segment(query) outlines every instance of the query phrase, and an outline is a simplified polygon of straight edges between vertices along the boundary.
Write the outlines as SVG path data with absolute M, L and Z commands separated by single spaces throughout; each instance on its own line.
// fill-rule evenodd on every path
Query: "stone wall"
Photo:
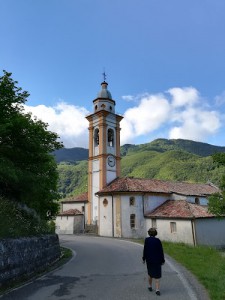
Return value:
M 37 237 L 14 239 L 4 239 L 0 240 L 0 286 L 5 286 L 9 285 L 12 281 L 18 280 L 25 277 L 30 277 L 36 273 L 45 269 L 55 261 L 59 259 L 61 254 L 60 249 L 59 240 L 57 235 L 42 235 L 44 236 Z

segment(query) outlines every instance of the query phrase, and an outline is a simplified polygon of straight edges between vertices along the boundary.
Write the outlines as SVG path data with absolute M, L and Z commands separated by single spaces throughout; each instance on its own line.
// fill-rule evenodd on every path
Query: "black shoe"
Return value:
M 153 290 L 152 287 L 148 287 L 148 290 L 151 291 Z
M 160 296 L 160 291 L 156 291 L 156 295 Z

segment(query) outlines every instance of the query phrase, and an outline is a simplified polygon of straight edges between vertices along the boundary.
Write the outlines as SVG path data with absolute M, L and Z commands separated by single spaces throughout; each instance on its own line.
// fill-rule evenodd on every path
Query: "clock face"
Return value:
M 115 165 L 115 158 L 112 156 L 108 156 L 108 160 L 107 158 L 108 162 L 108 164 L 110 167 L 114 167 Z

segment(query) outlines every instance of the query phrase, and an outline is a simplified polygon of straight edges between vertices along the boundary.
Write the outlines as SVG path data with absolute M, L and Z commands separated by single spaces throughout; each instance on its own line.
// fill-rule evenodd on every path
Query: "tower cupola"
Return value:
M 97 98 L 111 99 L 112 101 L 112 97 L 111 94 L 108 90 L 107 88 L 108 84 L 107 82 L 103 81 L 101 84 L 102 88 L 100 92 L 98 93 Z
M 94 101 L 93 99 L 94 108 L 94 112 L 97 112 L 103 110 L 113 113 L 115 113 L 115 102 L 112 98 L 112 96 L 110 92 L 107 88 L 108 84 L 105 80 L 101 84 L 102 89 L 100 91 L 97 95 L 97 97 Z

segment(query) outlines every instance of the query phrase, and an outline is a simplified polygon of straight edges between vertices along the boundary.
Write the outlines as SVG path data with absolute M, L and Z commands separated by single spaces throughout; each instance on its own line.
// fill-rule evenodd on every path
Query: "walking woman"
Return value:
M 148 231 L 149 237 L 145 239 L 145 241 L 142 260 L 143 258 L 143 262 L 144 264 L 146 260 L 147 265 L 147 269 L 149 277 L 149 291 L 153 291 L 152 284 L 154 278 L 155 280 L 156 295 L 160 296 L 160 287 L 161 269 L 161 265 L 165 263 L 163 248 L 160 239 L 156 238 L 157 232 L 158 231 L 154 228 L 150 228 Z

